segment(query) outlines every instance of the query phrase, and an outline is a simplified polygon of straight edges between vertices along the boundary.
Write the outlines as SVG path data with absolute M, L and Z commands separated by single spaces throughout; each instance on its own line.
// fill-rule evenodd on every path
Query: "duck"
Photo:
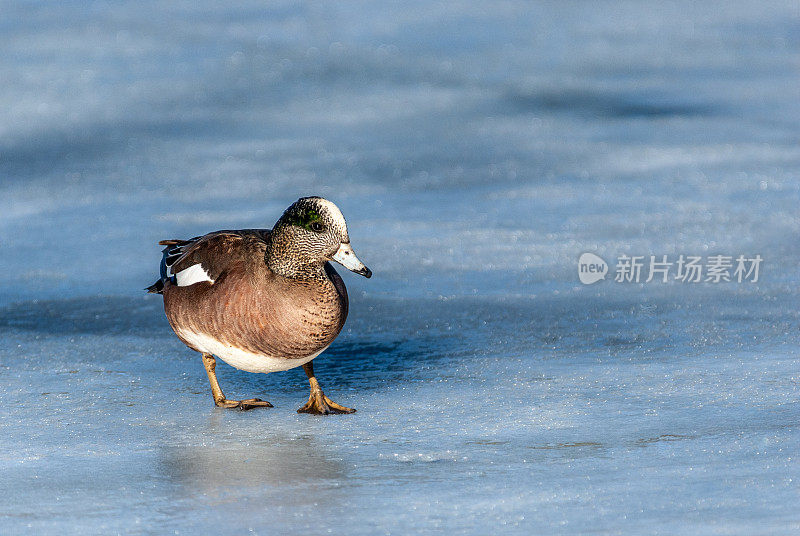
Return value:
M 297 412 L 321 415 L 355 413 L 355 409 L 337 404 L 325 396 L 314 374 L 312 361 L 325 351 L 341 332 L 348 314 L 349 302 L 345 283 L 330 262 L 335 262 L 355 273 L 370 279 L 372 272 L 357 257 L 351 245 L 344 216 L 333 202 L 318 196 L 300 198 L 286 209 L 271 229 L 220 230 L 186 240 L 174 239 L 159 241 L 163 247 L 159 279 L 145 290 L 162 295 L 165 314 L 174 333 L 187 347 L 201 354 L 216 407 L 246 410 L 273 405 L 258 398 L 231 400 L 224 395 L 216 374 L 217 358 L 238 369 L 254 373 L 279 372 L 302 366 L 308 378 L 310 389 L 309 400 Z

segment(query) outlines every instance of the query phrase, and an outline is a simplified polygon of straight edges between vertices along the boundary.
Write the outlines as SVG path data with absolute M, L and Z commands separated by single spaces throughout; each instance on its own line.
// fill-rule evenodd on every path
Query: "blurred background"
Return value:
M 800 7 L 797 2 L 400 2 L 11 2 L 0 3 L 0 291 L 0 428 L 0 517 L 9 531 L 183 533 L 200 528 L 222 532 L 371 534 L 519 532 L 618 534 L 788 534 L 798 530 L 798 323 L 800 160 Z M 351 296 L 350 320 L 336 343 L 314 365 L 330 398 L 359 410 L 354 416 L 315 418 L 293 413 L 308 397 L 303 371 L 257 376 L 219 365 L 220 380 L 228 395 L 266 398 L 277 408 L 243 413 L 214 409 L 199 357 L 176 340 L 164 318 L 160 298 L 142 291 L 158 277 L 159 239 L 189 237 L 224 228 L 271 227 L 289 203 L 304 195 L 323 195 L 343 209 L 355 251 L 376 275 L 370 281 L 342 272 Z M 613 265 L 618 255 L 762 255 L 758 283 L 579 283 L 576 260 L 583 252 L 594 252 Z

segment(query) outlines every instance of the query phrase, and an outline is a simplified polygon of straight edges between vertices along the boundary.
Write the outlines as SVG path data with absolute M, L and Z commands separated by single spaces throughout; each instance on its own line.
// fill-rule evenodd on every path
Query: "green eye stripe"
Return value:
M 299 226 L 308 230 L 313 230 L 311 225 L 315 222 L 321 222 L 322 218 L 319 213 L 312 209 L 308 209 L 300 214 L 295 215 L 288 221 L 293 225 Z

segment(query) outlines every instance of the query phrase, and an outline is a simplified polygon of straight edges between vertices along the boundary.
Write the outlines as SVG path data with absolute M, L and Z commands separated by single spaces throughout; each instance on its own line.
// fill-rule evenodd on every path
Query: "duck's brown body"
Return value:
M 177 272 L 199 262 L 213 281 L 205 281 L 182 287 L 168 281 L 163 288 L 165 311 L 174 332 L 187 346 L 198 351 L 216 355 L 233 366 L 251 372 L 272 372 L 300 366 L 315 357 L 332 343 L 341 330 L 347 317 L 348 301 L 345 286 L 333 267 L 326 262 L 324 268 L 325 277 L 305 279 L 290 279 L 274 273 L 265 262 L 266 241 L 270 231 L 254 230 L 246 231 L 213 233 L 199 240 L 172 269 Z

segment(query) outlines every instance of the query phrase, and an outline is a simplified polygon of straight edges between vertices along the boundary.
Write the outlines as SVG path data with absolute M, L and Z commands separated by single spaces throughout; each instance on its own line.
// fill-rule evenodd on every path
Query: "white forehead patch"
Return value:
M 321 209 L 325 210 L 329 214 L 333 224 L 344 234 L 347 235 L 347 228 L 345 219 L 339 208 L 332 202 L 322 198 L 316 200 Z

